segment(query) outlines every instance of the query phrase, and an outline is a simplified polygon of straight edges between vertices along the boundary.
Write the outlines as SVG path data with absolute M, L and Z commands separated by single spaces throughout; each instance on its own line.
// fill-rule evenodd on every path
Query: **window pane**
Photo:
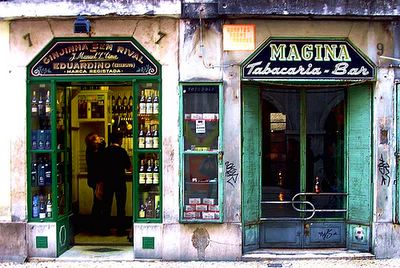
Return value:
M 218 149 L 219 121 L 219 86 L 184 86 L 183 89 L 184 133 L 184 150 L 190 150 L 205 151 Z

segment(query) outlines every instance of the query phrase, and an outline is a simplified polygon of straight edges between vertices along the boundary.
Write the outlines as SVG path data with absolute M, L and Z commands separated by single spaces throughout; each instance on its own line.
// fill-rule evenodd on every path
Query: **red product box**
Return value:
M 207 220 L 211 219 L 215 219 L 215 212 L 202 212 L 202 219 L 207 219 Z
M 203 204 L 211 205 L 215 205 L 216 202 L 214 198 L 203 198 Z
M 197 206 L 196 204 L 196 211 L 207 211 L 208 210 L 208 206 L 206 205 L 202 205 L 198 204 Z
M 201 204 L 201 198 L 189 198 L 188 202 L 190 203 L 188 204 L 194 205 Z
M 219 206 L 217 205 L 208 205 L 208 210 L 212 212 L 219 212 Z
M 185 211 L 188 212 L 195 211 L 196 210 L 196 206 L 194 205 L 185 205 Z

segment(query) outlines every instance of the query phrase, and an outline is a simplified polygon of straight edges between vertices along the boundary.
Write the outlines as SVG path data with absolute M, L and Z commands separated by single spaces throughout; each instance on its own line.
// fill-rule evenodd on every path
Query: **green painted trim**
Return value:
M 142 237 L 142 249 L 155 249 L 155 237 Z
M 396 122 L 395 121 L 396 129 L 396 150 L 395 154 L 396 160 L 398 163 L 397 159 L 399 159 L 400 147 L 400 85 L 398 82 L 395 86 L 396 90 L 395 92 L 396 96 L 394 99 L 395 114 Z M 396 165 L 396 181 L 397 181 L 395 190 L 395 194 L 393 200 L 393 205 L 394 209 L 393 210 L 394 222 L 396 223 L 400 223 L 400 169 L 398 165 Z
M 36 236 L 36 242 L 35 240 L 36 244 L 35 243 L 36 247 L 36 248 L 40 249 L 44 249 L 48 248 L 48 237 L 46 236 Z
M 306 192 L 307 170 L 307 100 L 306 91 L 302 89 L 300 89 L 300 185 L 301 189 L 298 189 L 302 192 Z

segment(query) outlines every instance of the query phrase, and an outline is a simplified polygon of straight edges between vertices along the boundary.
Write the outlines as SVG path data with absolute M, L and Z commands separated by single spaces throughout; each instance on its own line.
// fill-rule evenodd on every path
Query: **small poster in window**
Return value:
M 196 134 L 202 134 L 206 133 L 205 122 L 205 120 L 196 120 Z

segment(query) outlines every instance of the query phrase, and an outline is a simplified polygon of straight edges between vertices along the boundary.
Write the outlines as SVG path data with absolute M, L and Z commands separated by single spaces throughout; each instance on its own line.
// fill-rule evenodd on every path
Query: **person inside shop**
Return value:
M 103 191 L 104 193 L 104 179 L 105 181 L 104 170 L 105 142 L 103 138 L 96 133 L 90 133 L 85 137 L 86 149 L 87 179 L 88 186 L 93 189 L 93 201 L 91 217 L 91 223 L 90 229 L 95 231 L 97 233 L 106 234 L 107 230 L 105 225 L 103 219 L 105 215 L 105 209 Z
M 121 147 L 122 141 L 122 134 L 118 132 L 110 134 L 110 144 L 105 151 L 106 170 L 105 174 L 106 176 L 104 197 L 105 195 L 106 216 L 106 220 L 109 227 L 117 227 L 117 235 L 125 235 L 125 206 L 127 194 L 126 181 L 126 170 L 131 170 L 131 161 L 126 150 Z M 111 224 L 111 212 L 114 195 L 115 192 L 117 211 L 117 218 L 115 224 Z

